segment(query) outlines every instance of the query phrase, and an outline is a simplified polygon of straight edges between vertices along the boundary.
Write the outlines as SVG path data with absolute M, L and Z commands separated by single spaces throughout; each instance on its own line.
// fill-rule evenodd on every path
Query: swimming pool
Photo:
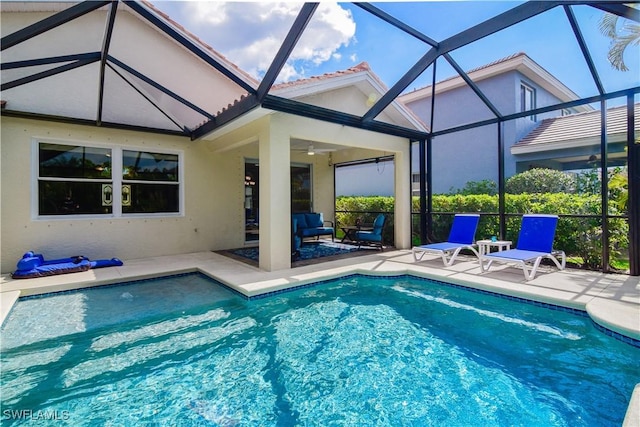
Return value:
M 540 307 L 408 276 L 386 278 L 357 275 L 250 301 L 198 274 L 118 285 L 19 300 L 2 329 L 2 424 L 33 419 L 67 420 L 74 425 L 281 425 L 621 425 L 635 383 L 640 382 L 640 349 L 600 333 L 586 315 Z

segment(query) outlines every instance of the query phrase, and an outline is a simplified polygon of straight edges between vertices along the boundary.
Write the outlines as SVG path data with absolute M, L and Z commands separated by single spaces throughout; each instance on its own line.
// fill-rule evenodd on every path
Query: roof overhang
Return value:
M 535 153 L 548 152 L 571 149 L 581 148 L 587 146 L 599 146 L 601 142 L 600 137 L 595 136 L 591 137 L 576 139 L 567 139 L 562 141 L 549 143 L 545 144 L 515 145 L 510 148 L 511 155 L 521 155 Z M 626 133 L 608 134 L 607 137 L 607 143 L 611 144 L 616 143 L 626 143 Z
M 363 94 L 365 98 L 372 103 L 381 98 L 387 90 L 384 84 L 368 68 L 361 71 L 331 75 L 325 78 L 309 79 L 298 84 L 286 84 L 274 87 L 270 94 L 278 97 L 296 100 L 300 100 L 307 96 L 315 95 L 326 92 L 338 90 L 349 87 L 355 87 Z M 390 105 L 390 110 L 386 110 L 387 113 L 409 123 L 417 132 L 423 133 L 427 133 L 428 129 L 405 105 L 395 99 Z

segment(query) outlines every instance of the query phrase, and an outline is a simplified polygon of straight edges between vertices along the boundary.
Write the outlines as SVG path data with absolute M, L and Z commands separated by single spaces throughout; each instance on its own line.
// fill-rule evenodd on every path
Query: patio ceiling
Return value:
M 35 10 L 41 18 L 36 22 L 26 22 L 22 28 L 4 29 L 1 41 L 2 59 L 2 100 L 7 102 L 2 111 L 2 115 L 36 118 L 100 126 L 181 135 L 195 141 L 259 108 L 263 108 L 417 140 L 428 138 L 429 133 L 379 120 L 381 113 L 441 58 L 465 81 L 490 113 L 483 125 L 620 96 L 629 91 L 637 92 L 637 86 L 609 92 L 598 71 L 574 14 L 574 7 L 590 7 L 640 22 L 640 11 L 621 1 L 528 1 L 438 41 L 370 3 L 355 3 L 363 12 L 376 17 L 419 44 L 424 52 L 406 70 L 400 70 L 398 80 L 362 116 L 312 105 L 272 94 L 271 89 L 314 15 L 318 3 L 304 3 L 261 80 L 250 76 L 147 2 L 113 0 L 76 3 L 1 2 L 2 12 Z M 510 27 L 558 9 L 566 15 L 574 42 L 578 45 L 597 93 L 587 98 L 576 99 L 526 112 L 501 112 L 454 59 L 452 53 Z M 142 37 L 151 43 L 159 43 L 160 35 L 184 47 L 184 55 L 196 55 L 201 66 L 176 74 L 174 64 L 181 59 L 157 51 L 141 53 L 130 46 Z M 65 108 L 54 111 L 44 106 L 34 109 L 32 99 L 40 91 L 51 91 L 65 100 Z M 65 31 L 67 24 L 76 20 L 87 20 L 96 33 L 78 35 Z M 142 20 L 154 33 L 131 33 L 132 25 L 124 26 L 132 19 Z M 73 94 L 55 92 L 58 88 L 70 86 L 67 79 L 88 84 Z M 48 57 L 34 56 L 33 52 L 42 51 L 43 42 L 47 47 Z M 204 82 L 194 86 L 193 81 Z

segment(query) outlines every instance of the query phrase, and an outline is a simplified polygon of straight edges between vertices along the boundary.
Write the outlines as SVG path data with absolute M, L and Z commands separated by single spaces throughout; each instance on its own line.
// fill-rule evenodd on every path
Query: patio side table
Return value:
M 341 243 L 344 243 L 346 239 L 347 240 L 354 242 L 356 241 L 356 232 L 359 231 L 369 231 L 373 229 L 372 227 L 354 226 L 341 226 L 340 228 L 344 233 L 344 235 L 342 239 L 341 238 Z
M 496 247 L 499 251 L 512 249 L 511 248 L 512 241 L 508 241 L 498 240 L 495 241 L 488 239 L 484 240 L 480 240 L 476 242 L 480 256 L 490 253 L 492 247 Z

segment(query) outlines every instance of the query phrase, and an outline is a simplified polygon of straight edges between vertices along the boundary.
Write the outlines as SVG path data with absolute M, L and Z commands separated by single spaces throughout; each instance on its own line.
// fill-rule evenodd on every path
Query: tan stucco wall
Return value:
M 13 271 L 19 258 L 30 249 L 44 254 L 46 258 L 57 258 L 80 254 L 95 259 L 116 257 L 127 259 L 236 247 L 244 241 L 242 216 L 244 161 L 241 153 L 211 153 L 204 142 L 193 142 L 185 138 L 13 118 L 3 117 L 1 123 L 0 168 L 1 172 L 0 259 L 2 273 Z M 70 142 L 116 145 L 135 148 L 181 150 L 184 156 L 184 216 L 172 217 L 70 219 L 62 217 L 51 220 L 32 219 L 31 195 L 32 179 L 32 140 L 37 137 Z
M 265 270 L 287 268 L 289 263 L 290 204 L 272 196 L 288 196 L 289 182 L 280 172 L 287 171 L 290 162 L 313 164 L 313 189 L 314 211 L 323 212 L 327 220 L 334 220 L 334 169 L 327 155 L 310 156 L 295 152 L 288 156 L 289 138 L 300 138 L 354 147 L 339 156 L 341 161 L 380 155 L 395 154 L 402 167 L 397 169 L 396 187 L 399 194 L 408 190 L 410 183 L 408 168 L 408 142 L 403 139 L 305 118 L 276 113 L 259 119 L 212 141 L 191 141 L 186 138 L 6 117 L 2 117 L 0 155 L 1 161 L 0 268 L 3 273 L 14 271 L 17 260 L 29 249 L 43 254 L 49 259 L 81 254 L 94 259 L 117 257 L 128 259 L 240 247 L 244 245 L 244 159 L 259 159 L 261 139 L 278 145 L 270 164 L 278 187 L 271 189 L 271 196 L 262 185 L 261 192 L 275 202 L 270 206 L 261 200 L 261 207 L 268 207 L 270 221 L 260 225 L 265 237 L 272 236 L 269 240 L 261 239 L 260 245 L 270 251 L 268 258 L 260 263 Z M 32 216 L 32 143 L 37 138 L 70 143 L 83 143 L 182 152 L 184 163 L 184 215 L 171 217 L 73 218 L 38 219 Z M 396 247 L 407 247 L 405 235 L 410 235 L 402 224 L 409 224 L 409 204 L 400 196 L 396 208 Z

